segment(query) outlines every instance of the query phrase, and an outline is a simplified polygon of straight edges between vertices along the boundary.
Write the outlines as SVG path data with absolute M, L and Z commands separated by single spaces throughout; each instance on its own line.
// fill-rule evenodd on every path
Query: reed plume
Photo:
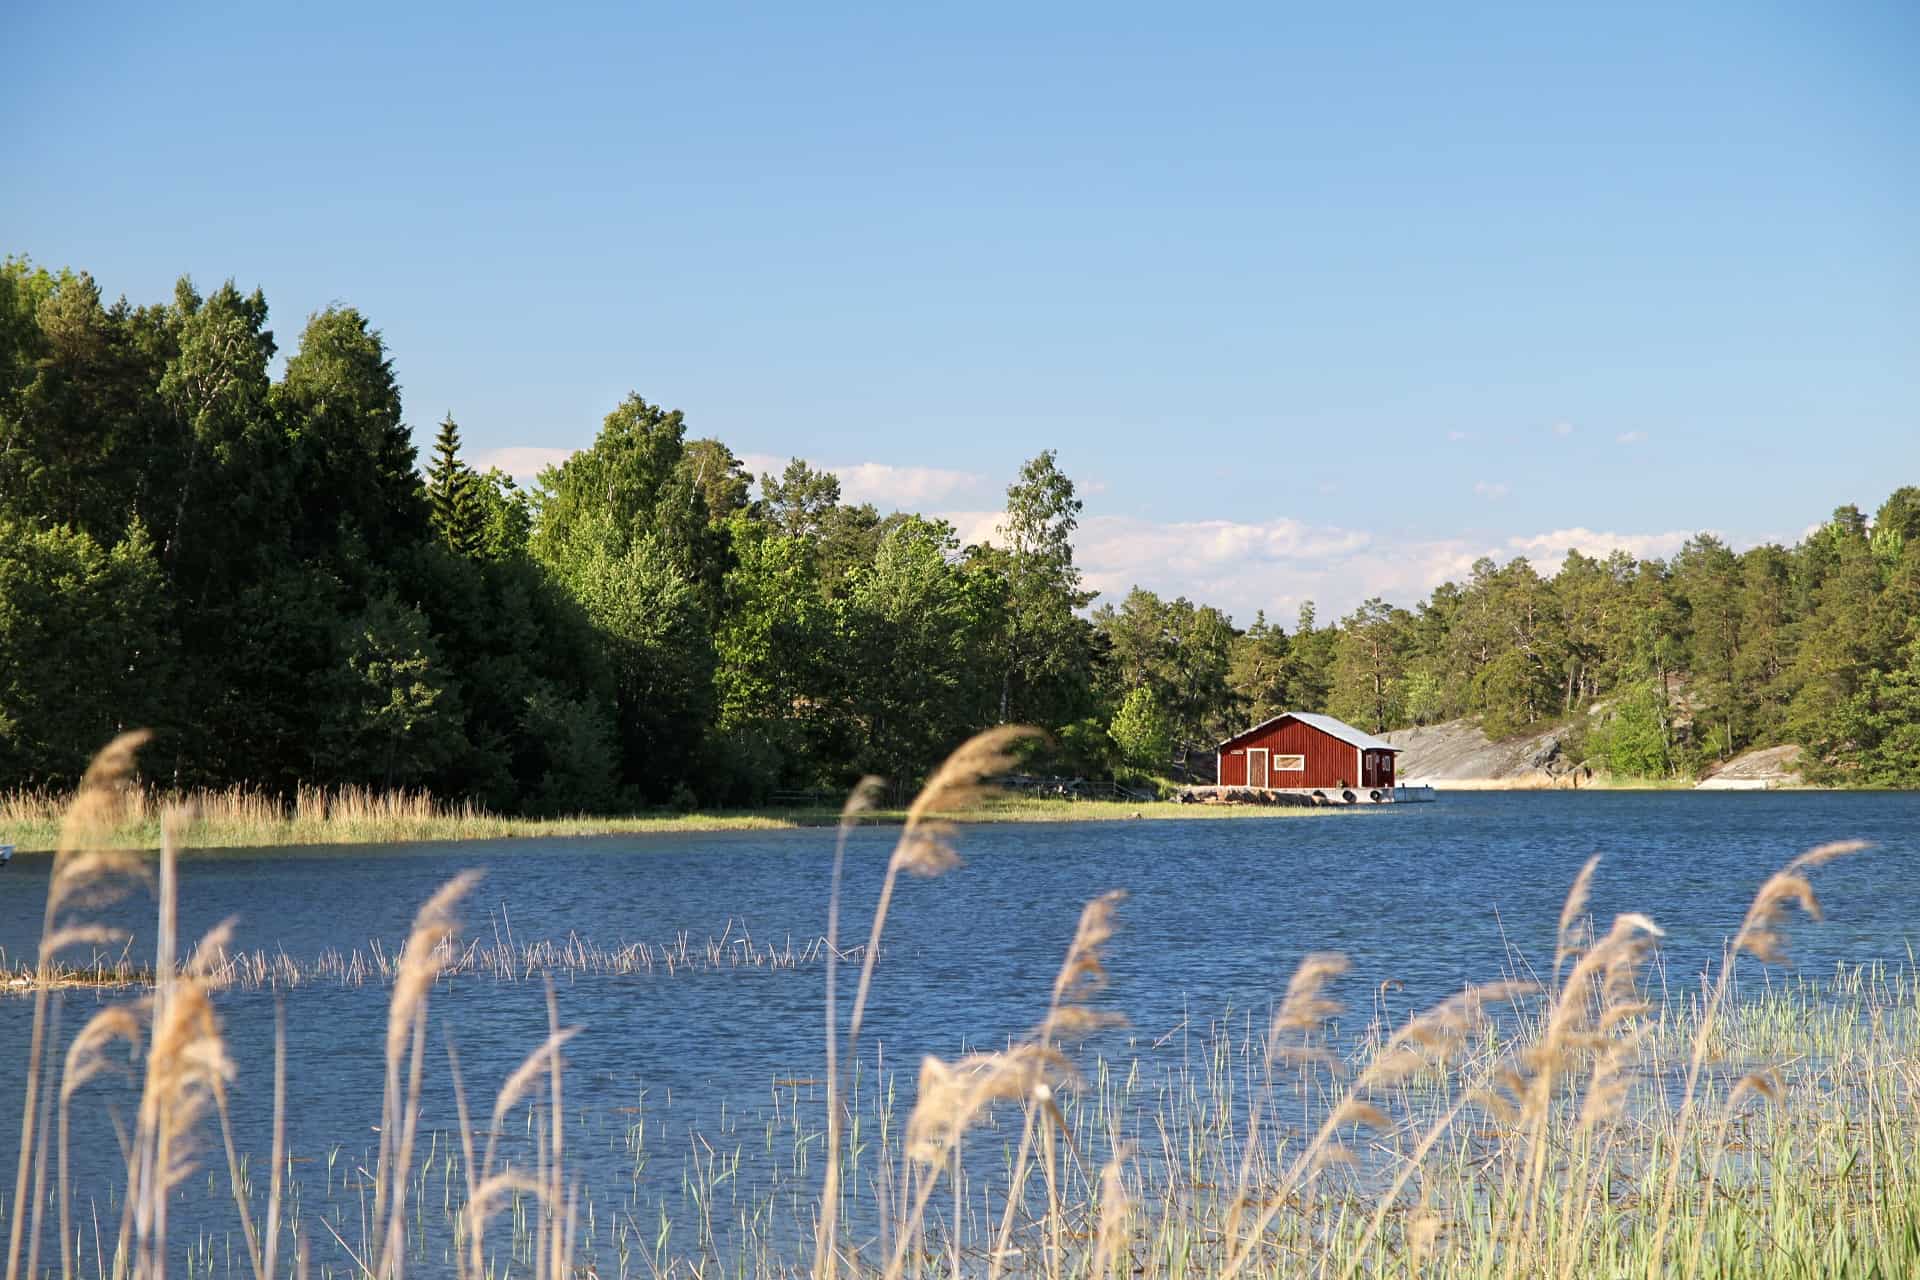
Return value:
M 1717 1018 L 1742 950 L 1753 955 L 1763 963 L 1785 962 L 1784 907 L 1789 902 L 1798 902 L 1811 919 L 1820 920 L 1820 907 L 1804 872 L 1870 847 L 1866 841 L 1850 840 L 1819 845 L 1793 859 L 1761 884 L 1733 940 L 1722 951 L 1718 976 L 1709 993 L 1693 1043 L 1683 1095 L 1679 1109 L 1680 1127 L 1667 1162 L 1654 1228 L 1654 1255 L 1662 1254 L 1680 1175 L 1680 1163 L 1687 1126 L 1695 1111 L 1694 1100 Z
M 978 799 L 986 780 L 1005 772 L 1014 762 L 1013 747 L 1044 735 L 1029 726 L 1002 725 L 972 736 L 941 764 L 909 806 L 906 822 L 890 856 L 874 912 L 848 1026 L 844 1058 L 849 1063 L 857 1061 L 858 1043 L 885 923 L 901 871 L 924 877 L 938 876 L 958 865 L 951 822 L 943 816 Z M 840 825 L 830 905 L 830 937 L 837 940 L 840 876 L 846 837 L 853 818 L 872 803 L 880 785 L 877 779 L 864 779 L 850 797 Z M 837 1226 L 827 1225 L 817 1231 L 813 1280 L 825 1280 L 837 1271 L 838 1257 L 832 1243 Z M 839 1213 L 839 1146 L 830 1148 L 820 1211 L 824 1220 Z M 835 968 L 828 975 L 830 993 L 838 975 Z M 838 1029 L 829 1021 L 828 1038 L 834 1039 Z
M 1601 856 L 1596 854 L 1588 858 L 1577 875 L 1563 904 L 1556 931 L 1556 950 L 1553 972 L 1553 982 L 1557 988 L 1564 964 L 1589 942 L 1586 913 L 1593 878 Z
M 1745 951 L 1764 963 L 1787 964 L 1784 928 L 1787 906 L 1797 903 L 1809 919 L 1818 922 L 1823 918 L 1819 903 L 1806 872 L 1841 857 L 1851 855 L 1868 847 L 1865 841 L 1845 841 L 1825 844 L 1801 854 L 1767 879 L 1756 894 L 1733 944 L 1734 952 Z
M 1116 911 L 1127 895 L 1123 890 L 1110 890 L 1085 905 L 1050 993 L 1048 1012 L 1034 1035 L 1034 1044 L 1047 1051 L 1059 1040 L 1076 1038 L 1125 1023 L 1124 1016 L 1114 1011 L 1089 1008 L 1086 1004 L 1107 983 L 1104 950 L 1114 935 Z M 995 1280 L 1007 1253 L 1017 1207 L 1024 1192 L 1037 1123 L 1044 1121 L 1043 1140 L 1044 1169 L 1054 1227 L 1058 1228 L 1052 1138 L 1056 1125 L 1063 1133 L 1067 1129 L 1050 1087 L 1043 1082 L 1028 1098 L 1008 1190 L 989 1268 L 989 1280 Z M 1057 1246 L 1050 1254 L 1057 1262 Z
M 1296 967 L 1280 1005 L 1268 1026 L 1265 1042 L 1264 1069 L 1269 1077 L 1277 1061 L 1322 1065 L 1336 1071 L 1340 1065 L 1328 1049 L 1313 1043 L 1310 1037 L 1341 1011 L 1342 1005 L 1325 994 L 1326 985 L 1347 971 L 1349 961 L 1340 953 L 1320 952 L 1307 954 Z M 1233 1196 L 1229 1204 L 1224 1234 L 1229 1252 L 1223 1280 L 1236 1274 L 1249 1262 L 1258 1239 L 1266 1231 L 1302 1178 L 1317 1170 L 1332 1145 L 1346 1103 L 1355 1099 L 1350 1089 L 1280 1180 L 1278 1187 L 1267 1197 L 1252 1228 L 1243 1235 L 1240 1229 L 1242 1213 L 1253 1201 L 1252 1182 L 1253 1164 L 1265 1096 L 1257 1093 L 1249 1109 L 1248 1132 Z
M 824 1009 L 827 1092 L 827 1153 L 821 1199 L 823 1209 L 816 1224 L 815 1254 L 812 1274 L 816 1280 L 823 1280 L 837 1274 L 841 1155 L 845 1123 L 841 1098 L 841 1064 L 839 1060 L 837 1000 L 840 898 L 847 840 L 860 815 L 874 807 L 883 791 L 884 780 L 868 774 L 853 787 L 845 801 L 837 828 L 829 898 L 826 955 L 826 979 Z
M 143 1006 L 109 1005 L 96 1013 L 68 1045 L 59 1098 L 57 1152 L 63 1280 L 73 1280 L 74 1271 L 71 1217 L 70 1134 L 71 1100 L 75 1093 L 95 1078 L 117 1070 L 130 1076 L 138 1057 L 144 1034 Z M 124 1066 L 108 1056 L 115 1042 L 125 1042 L 128 1058 Z
M 1511 1003 L 1540 990 L 1535 982 L 1497 981 L 1473 986 L 1413 1016 L 1381 1046 L 1360 1072 L 1357 1085 L 1364 1089 L 1378 1089 L 1397 1084 L 1424 1069 L 1446 1066 L 1465 1049 L 1469 1036 L 1485 1026 L 1487 1007 Z
M 1095 1248 L 1089 1272 L 1090 1280 L 1107 1280 L 1117 1267 L 1124 1269 L 1122 1274 L 1131 1274 L 1131 1255 L 1129 1220 L 1135 1206 L 1126 1186 L 1125 1169 L 1131 1151 L 1115 1135 L 1109 1141 L 1111 1154 L 1101 1171 L 1098 1224 L 1095 1233 Z
M 401 956 L 399 973 L 391 996 L 385 1040 L 385 1079 L 373 1218 L 376 1235 L 368 1256 L 376 1260 L 382 1280 L 400 1280 L 405 1257 L 403 1248 L 405 1195 L 420 1102 L 428 996 L 445 960 L 444 944 L 457 932 L 455 909 L 482 877 L 478 871 L 466 871 L 443 884 L 419 910 Z M 401 1067 L 411 1044 L 410 1068 L 403 1091 Z
M 119 932 L 69 914 L 105 904 L 124 894 L 130 882 L 144 874 L 137 857 L 124 851 L 98 847 L 104 833 L 113 831 L 126 798 L 137 750 L 151 738 L 145 730 L 120 734 L 91 761 L 62 822 L 52 867 L 35 970 L 35 1001 L 30 1033 L 13 1210 L 10 1219 L 6 1280 L 19 1280 L 22 1244 L 35 1151 L 36 1125 L 42 1115 L 42 1063 L 46 1056 L 50 997 L 57 954 L 72 944 L 117 941 Z M 34 1197 L 36 1223 L 40 1197 Z
M 542 1214 L 552 1213 L 554 1188 L 550 1178 L 530 1178 L 510 1172 L 494 1173 L 495 1147 L 508 1115 L 545 1077 L 556 1078 L 563 1067 L 561 1050 L 582 1028 L 552 1028 L 547 1038 L 502 1082 L 492 1109 L 484 1155 L 476 1162 L 472 1128 L 456 1052 L 449 1040 L 448 1049 L 466 1177 L 465 1238 L 455 1256 L 457 1271 L 470 1280 L 478 1280 L 488 1274 L 484 1252 L 488 1224 L 496 1204 L 504 1196 L 527 1191 L 535 1195 Z M 549 986 L 549 1010 L 552 1019 L 552 994 Z M 545 1268 L 549 1261 L 542 1256 L 539 1264 Z M 559 1109 L 555 1107 L 555 1124 L 559 1123 Z
M 1047 1017 L 1037 1032 L 1041 1044 L 1064 1038 L 1074 1038 L 1124 1023 L 1124 1017 L 1116 1012 L 1089 1008 L 1085 1003 L 1106 986 L 1107 974 L 1104 965 L 1104 949 L 1115 933 L 1115 913 L 1128 896 L 1124 890 L 1110 890 L 1084 906 L 1074 936 L 1053 985 Z
M 191 981 L 172 983 L 164 994 L 155 999 L 152 1031 L 128 1176 L 128 1203 L 132 1211 L 134 1275 L 159 1280 L 165 1275 L 169 1193 L 193 1171 L 194 1130 L 212 1100 L 213 1080 L 228 1081 L 234 1072 L 207 994 Z
M 917 1100 L 907 1120 L 905 1143 L 908 1156 L 935 1169 L 945 1162 L 952 1149 L 988 1106 L 999 1101 L 1025 1101 L 1074 1078 L 1071 1064 L 1058 1051 L 1036 1043 L 1022 1043 L 1002 1051 L 970 1055 L 951 1064 L 931 1055 L 923 1058 L 918 1081 Z
M 954 825 L 944 815 L 964 808 L 986 795 L 985 781 L 1005 772 L 1015 761 L 1014 746 L 1045 736 L 1037 728 L 1005 724 L 973 736 L 943 762 L 909 806 L 906 822 L 894 855 L 901 868 L 921 876 L 939 875 L 959 864 L 953 845 Z

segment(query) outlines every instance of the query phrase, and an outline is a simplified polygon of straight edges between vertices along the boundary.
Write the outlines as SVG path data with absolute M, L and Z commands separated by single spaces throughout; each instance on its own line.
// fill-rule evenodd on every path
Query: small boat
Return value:
M 15 846 L 10 844 L 0 844 L 0 869 L 5 868 L 10 862 L 14 852 Z

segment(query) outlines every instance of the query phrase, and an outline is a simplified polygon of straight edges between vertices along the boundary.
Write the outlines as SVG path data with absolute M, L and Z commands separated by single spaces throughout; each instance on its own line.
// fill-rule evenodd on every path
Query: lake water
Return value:
M 1093 1047 L 1116 1058 L 1179 1054 L 1187 1030 L 1235 1011 L 1265 1011 L 1306 951 L 1343 951 L 1354 966 L 1337 994 L 1364 1011 L 1382 982 L 1397 979 L 1392 1012 L 1401 1015 L 1472 982 L 1551 963 L 1555 921 L 1571 878 L 1590 854 L 1602 855 L 1590 908 L 1602 927 L 1617 911 L 1645 911 L 1667 930 L 1654 980 L 1690 988 L 1770 871 L 1817 842 L 1860 837 L 1876 847 L 1813 873 L 1828 920 L 1795 923 L 1789 936 L 1799 972 L 1824 975 L 1836 962 L 1904 965 L 1920 938 L 1920 793 L 1452 793 L 1435 804 L 1289 818 L 981 826 L 960 833 L 964 867 L 937 881 L 903 881 L 886 934 L 865 1037 L 909 1102 L 918 1056 L 997 1047 L 1035 1023 L 1083 902 L 1112 887 L 1128 891 L 1103 1001 L 1131 1022 Z M 617 944 L 740 935 L 799 947 L 825 932 L 833 832 L 815 830 L 192 854 L 181 863 L 181 935 L 189 939 L 234 914 L 238 946 L 310 961 L 329 949 L 397 948 L 419 903 L 455 872 L 480 867 L 486 877 L 463 911 L 468 934 Z M 616 1184 L 637 1227 L 655 1196 L 671 1202 L 699 1133 L 759 1138 L 777 1108 L 817 1104 L 816 1090 L 778 1082 L 817 1079 L 822 1067 L 822 967 L 809 965 L 582 976 L 558 989 L 561 1021 L 585 1027 L 569 1048 L 569 1106 L 583 1117 L 573 1168 L 588 1186 Z M 293 1149 L 314 1179 L 330 1151 L 342 1166 L 366 1158 L 379 1101 L 385 990 L 324 980 L 286 993 Z M 426 1125 L 452 1126 L 441 1028 L 457 1042 L 470 1091 L 483 1100 L 546 1032 L 544 988 L 470 975 L 436 992 Z M 242 1073 L 232 1092 L 245 1144 L 266 1155 L 274 993 L 234 989 L 217 999 Z M 22 855 L 0 878 L 0 943 L 10 960 L 31 955 L 44 903 L 47 859 Z M 859 831 L 849 844 L 844 944 L 861 941 L 895 831 Z M 114 1151 L 103 1108 L 82 1108 L 75 1139 L 83 1187 L 105 1182 Z M 17 1083 L 31 1002 L 0 998 L 0 1038 Z M 114 910 L 150 959 L 151 903 Z M 0 1154 L 16 1150 L 19 1108 L 0 1095 Z M 68 995 L 69 1031 L 107 995 Z M 654 1151 L 636 1170 L 634 1125 Z M 111 1099 L 120 1086 L 104 1081 L 90 1091 Z

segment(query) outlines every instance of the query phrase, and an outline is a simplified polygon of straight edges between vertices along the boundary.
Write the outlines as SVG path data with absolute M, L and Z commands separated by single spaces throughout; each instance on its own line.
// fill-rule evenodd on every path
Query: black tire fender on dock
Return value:
M 1349 805 L 1355 804 L 1357 800 L 1354 792 L 1350 790 L 1342 790 L 1341 797 L 1343 802 Z
M 1374 803 L 1381 803 L 1384 799 L 1381 791 L 1376 789 L 1369 792 L 1369 800 Z

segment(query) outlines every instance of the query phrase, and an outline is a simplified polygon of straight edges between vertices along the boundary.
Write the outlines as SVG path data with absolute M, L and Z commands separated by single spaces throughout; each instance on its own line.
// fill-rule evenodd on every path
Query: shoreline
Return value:
M 480 814 L 409 815 L 345 820 L 288 818 L 279 822 L 198 820 L 186 827 L 182 841 L 183 851 L 399 843 L 453 843 L 635 835 L 692 834 L 832 828 L 842 820 L 837 806 L 598 817 L 522 818 Z M 941 815 L 942 819 L 965 825 L 1128 821 L 1229 820 L 1323 816 L 1347 811 L 1345 807 L 1300 807 L 1197 805 L 1168 801 L 1016 800 Z M 57 838 L 58 822 L 42 819 L 0 831 L 0 839 L 14 844 L 19 857 L 50 854 Z M 152 819 L 118 827 L 104 843 L 124 848 L 158 849 L 159 822 Z M 875 809 L 857 816 L 855 826 L 895 827 L 905 823 L 906 809 Z
M 832 828 L 842 819 L 839 807 L 820 806 L 552 818 L 525 818 L 455 810 L 437 814 L 418 811 L 319 818 L 210 817 L 193 821 L 184 832 L 183 850 L 258 849 L 414 843 L 457 843 L 643 835 L 699 834 Z M 945 820 L 965 825 L 1092 822 L 1295 818 L 1387 809 L 1392 806 L 1295 806 L 1184 804 L 1171 801 L 1130 802 L 1106 800 L 1017 799 L 943 815 Z M 1421 779 L 1404 785 L 1430 786 L 1437 792 L 1689 792 L 1701 789 L 1691 780 L 1590 781 L 1574 787 L 1535 775 L 1501 779 Z M 20 858 L 44 856 L 54 850 L 59 821 L 37 817 L 0 827 L 0 843 L 13 843 Z M 120 825 L 103 844 L 154 851 L 160 845 L 158 816 Z M 854 820 L 859 827 L 886 827 L 904 824 L 906 809 L 871 809 Z M 1766 790 L 1816 793 L 1848 789 L 1800 784 Z M 1760 788 L 1704 788 L 1749 793 Z
M 1437 792 L 1521 791 L 1558 792 L 1686 792 L 1696 791 L 1749 793 L 1754 792 L 1823 792 L 1851 790 L 1847 788 L 1798 783 L 1776 786 L 1704 786 L 1701 779 L 1652 779 L 1590 780 L 1577 784 L 1536 774 L 1507 778 L 1461 779 L 1415 779 L 1401 785 L 1430 787 Z

